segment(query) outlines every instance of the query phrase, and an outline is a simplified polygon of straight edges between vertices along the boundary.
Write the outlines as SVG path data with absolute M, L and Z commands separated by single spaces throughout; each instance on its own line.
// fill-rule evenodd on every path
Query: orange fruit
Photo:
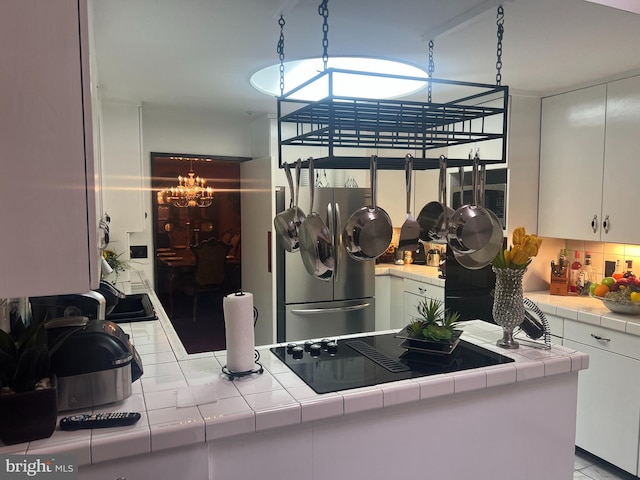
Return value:
M 623 274 L 619 273 L 613 273 L 612 276 L 615 280 L 619 280 L 619 279 L 623 278 Z
M 600 297 L 604 297 L 610 290 L 608 286 L 603 284 L 599 284 L 594 290 L 593 294 Z

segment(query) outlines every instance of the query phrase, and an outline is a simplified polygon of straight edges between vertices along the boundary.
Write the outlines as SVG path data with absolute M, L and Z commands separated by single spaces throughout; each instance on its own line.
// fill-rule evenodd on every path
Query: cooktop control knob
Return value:
M 327 343 L 327 350 L 329 354 L 336 354 L 338 350 L 338 345 L 336 341 L 331 341 Z
M 304 353 L 304 349 L 302 347 L 298 346 L 294 347 L 293 346 L 291 353 L 294 359 L 299 359 L 303 358 Z
M 322 351 L 322 347 L 320 343 L 315 343 L 310 346 L 309 351 L 311 355 L 311 356 L 316 357 L 320 356 Z
M 293 348 L 297 347 L 297 344 L 295 343 L 289 343 L 288 345 L 287 343 L 286 350 L 288 354 L 291 354 L 293 349 Z
M 310 348 L 315 342 L 311 340 L 306 340 L 304 344 L 304 350 L 308 352 L 309 350 L 310 352 Z
M 325 338 L 321 340 L 320 343 L 323 349 L 327 350 L 327 345 L 331 340 Z

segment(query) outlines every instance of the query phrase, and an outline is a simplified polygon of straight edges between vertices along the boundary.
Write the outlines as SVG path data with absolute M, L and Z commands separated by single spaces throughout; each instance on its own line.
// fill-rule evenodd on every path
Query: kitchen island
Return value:
M 264 374 L 230 381 L 222 372 L 226 352 L 187 355 L 152 289 L 145 286 L 157 311 L 159 320 L 120 325 L 128 332 L 141 355 L 145 373 L 133 386 L 133 395 L 122 402 L 93 408 L 97 411 L 140 411 L 143 417 L 137 424 L 127 427 L 69 432 L 57 430 L 48 439 L 0 448 L 0 453 L 73 454 L 78 458 L 80 478 L 103 479 L 125 478 L 242 479 L 396 478 L 403 477 L 451 479 L 486 478 L 510 480 L 551 478 L 572 479 L 578 371 L 588 368 L 588 355 L 555 345 L 550 351 L 524 347 L 512 352 L 494 346 L 501 333 L 496 326 L 478 321 L 465 323 L 463 339 L 515 359 L 513 363 L 411 379 L 318 395 L 265 347 L 259 347 Z M 77 412 L 61 412 L 61 416 Z

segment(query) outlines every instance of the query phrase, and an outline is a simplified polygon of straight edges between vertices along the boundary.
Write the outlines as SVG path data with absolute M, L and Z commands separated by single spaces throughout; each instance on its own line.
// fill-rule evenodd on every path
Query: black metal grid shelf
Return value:
M 445 86 L 453 93 L 457 88 L 465 93 L 459 99 L 441 103 L 342 97 L 333 95 L 330 89 L 332 84 L 331 77 L 334 72 L 361 75 L 372 75 L 367 73 L 333 69 L 328 69 L 301 86 L 278 98 L 278 117 L 279 161 L 283 163 L 283 147 L 326 147 L 326 156 L 314 159 L 318 167 L 358 169 L 369 168 L 369 155 L 343 155 L 343 149 L 365 149 L 386 150 L 379 158 L 378 169 L 404 169 L 404 157 L 407 152 L 415 156 L 414 169 L 438 168 L 438 155 L 428 159 L 427 151 L 472 143 L 477 145 L 490 140 L 502 140 L 501 155 L 491 158 L 482 158 L 482 163 L 502 163 L 506 161 L 506 143 L 508 87 L 425 78 L 420 80 Z M 328 85 L 329 91 L 325 98 L 315 101 L 306 101 L 293 98 L 297 92 L 316 81 L 326 80 L 325 76 L 329 77 Z M 469 157 L 463 158 L 449 158 L 449 166 L 470 165 Z M 495 116 L 499 121 L 493 121 L 494 128 L 489 128 L 486 121 Z M 391 150 L 405 150 L 401 153 L 389 155 Z M 340 155 L 333 149 L 340 149 Z M 495 128 L 497 122 L 501 128 Z

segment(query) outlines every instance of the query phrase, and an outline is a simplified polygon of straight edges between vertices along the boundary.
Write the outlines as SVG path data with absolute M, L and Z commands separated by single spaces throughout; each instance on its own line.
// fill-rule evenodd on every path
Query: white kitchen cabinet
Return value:
M 60 0 L 53 2 L 34 0 L 4 0 L 0 9 L 0 41 L 5 47 L 0 52 L 3 73 L 0 77 L 0 141 L 3 151 L 3 170 L 0 179 L 0 222 L 3 226 L 0 254 L 0 298 L 84 292 L 96 287 L 99 281 L 93 157 L 89 71 L 87 6 L 85 0 Z
M 640 181 L 640 171 L 637 167 L 637 135 L 640 112 L 637 107 L 640 97 L 640 75 L 543 99 L 540 170 L 538 234 L 549 237 L 636 244 L 640 235 L 640 224 L 629 221 L 627 211 L 620 206 L 620 194 L 635 191 Z
M 160 451 L 149 454 L 122 458 L 113 461 L 101 462 L 91 465 L 79 467 L 78 478 L 82 480 L 129 480 L 159 478 L 164 479 L 206 479 L 210 477 L 208 453 L 208 447 L 206 443 Z
M 640 222 L 630 220 L 629 209 L 632 203 L 620 199 L 632 198 L 640 185 L 640 169 L 638 165 L 638 135 L 640 123 L 640 75 L 607 84 L 606 127 L 604 154 L 602 210 L 602 219 L 607 225 L 601 223 L 602 229 L 601 240 L 607 242 L 640 244 Z
M 600 236 L 599 222 L 601 218 L 602 202 L 602 181 L 605 123 L 606 85 L 596 86 L 542 99 L 541 145 L 540 158 L 538 234 L 547 237 L 593 240 L 599 240 Z M 595 232 L 591 226 L 594 219 Z
M 565 319 L 564 324 L 564 346 L 589 354 L 589 368 L 581 372 L 579 378 L 576 435 L 576 445 L 593 454 L 635 475 L 638 475 L 638 440 L 640 420 L 640 384 L 634 380 L 640 376 L 640 338 L 623 333 Z
M 122 242 L 122 247 L 115 246 L 121 252 L 125 250 L 128 232 L 143 232 L 144 220 L 142 169 L 141 110 L 140 106 L 122 103 L 102 102 L 102 139 L 103 147 L 102 176 L 103 202 L 104 210 L 111 216 L 110 235 L 114 241 Z
M 545 317 L 549 325 L 550 332 L 551 338 L 551 342 L 558 345 L 562 345 L 564 334 L 564 319 L 558 316 L 546 313 L 545 312 Z
M 391 297 L 391 277 L 388 275 L 376 275 L 375 280 L 375 331 L 381 331 L 390 329 Z
M 444 297 L 444 287 L 420 282 L 410 279 L 405 278 L 403 284 L 404 288 L 403 295 L 403 319 L 401 324 L 396 328 L 400 328 L 408 324 L 418 316 L 417 305 L 425 299 L 430 300 L 435 300 L 441 302 L 444 310 L 445 295 Z

